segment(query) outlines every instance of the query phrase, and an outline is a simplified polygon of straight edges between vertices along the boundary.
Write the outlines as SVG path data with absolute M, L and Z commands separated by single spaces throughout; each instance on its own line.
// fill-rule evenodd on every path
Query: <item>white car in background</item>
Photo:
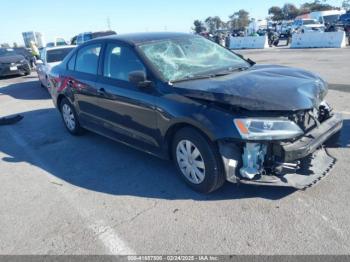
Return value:
M 65 46 L 47 47 L 43 49 L 40 53 L 40 60 L 36 60 L 36 70 L 40 81 L 42 86 L 47 87 L 48 87 L 48 74 L 52 67 L 53 67 L 61 63 L 63 60 L 76 46 L 69 46 L 67 45 Z
M 303 32 L 320 31 L 324 31 L 325 27 L 324 25 L 314 19 L 296 19 L 292 25 L 292 30 L 298 32 L 305 33 Z

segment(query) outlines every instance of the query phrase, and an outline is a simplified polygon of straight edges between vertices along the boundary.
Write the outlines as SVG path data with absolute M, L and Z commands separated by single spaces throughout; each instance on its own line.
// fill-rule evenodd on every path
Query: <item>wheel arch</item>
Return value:
M 202 134 L 207 140 L 212 142 L 215 143 L 215 138 L 213 134 L 206 129 L 191 122 L 183 121 L 172 124 L 169 128 L 168 128 L 165 134 L 164 138 L 165 146 L 165 150 L 164 150 L 166 154 L 169 159 L 172 159 L 172 142 L 174 137 L 177 132 L 184 128 L 192 128 Z
M 61 111 L 60 105 L 62 101 L 64 98 L 68 99 L 65 95 L 61 94 L 59 94 L 57 98 L 57 102 L 56 102 L 58 110 Z

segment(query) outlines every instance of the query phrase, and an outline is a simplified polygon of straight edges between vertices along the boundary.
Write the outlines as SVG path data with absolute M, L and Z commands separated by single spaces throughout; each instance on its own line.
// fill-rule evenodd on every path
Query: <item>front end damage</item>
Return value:
M 298 189 L 303 189 L 313 185 L 327 175 L 335 163 L 336 159 L 329 155 L 323 144 L 335 134 L 341 130 L 343 122 L 342 117 L 338 114 L 333 114 L 328 106 L 321 105 L 319 110 L 306 111 L 302 113 L 296 114 L 290 117 L 303 131 L 303 134 L 293 139 L 250 141 L 252 140 L 239 141 L 220 141 L 219 145 L 224 164 L 226 170 L 227 180 L 234 183 L 240 182 L 246 184 L 292 187 Z

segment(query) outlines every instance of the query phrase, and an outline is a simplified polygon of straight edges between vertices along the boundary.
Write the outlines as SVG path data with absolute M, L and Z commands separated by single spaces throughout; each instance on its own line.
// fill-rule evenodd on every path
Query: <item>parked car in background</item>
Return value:
M 114 31 L 100 31 L 96 32 L 88 32 L 82 33 L 72 38 L 71 43 L 73 45 L 78 45 L 82 44 L 87 41 L 100 37 L 112 35 L 115 35 L 118 34 Z
M 41 51 L 40 56 L 40 60 L 36 60 L 36 69 L 41 85 L 45 87 L 48 87 L 48 74 L 52 67 L 59 64 L 75 47 L 76 46 L 71 46 L 65 45 L 67 46 L 47 47 L 42 50 Z
M 294 21 L 292 25 L 292 30 L 294 31 L 304 33 L 302 32 L 319 31 L 323 31 L 325 30 L 325 26 L 316 20 L 314 19 L 298 19 Z
M 15 75 L 29 75 L 31 72 L 29 62 L 24 56 L 17 53 L 12 49 L 6 48 L 0 48 L 0 77 L 4 76 Z
M 274 65 L 258 65 L 201 36 L 178 33 L 145 33 L 108 37 L 92 40 L 78 47 L 66 57 L 62 63 L 52 69 L 49 75 L 50 89 L 54 104 L 58 108 L 67 129 L 73 135 L 82 134 L 84 128 L 147 152 L 173 161 L 180 175 L 188 185 L 199 192 L 208 193 L 220 188 L 226 181 L 258 185 L 285 186 L 302 189 L 317 181 L 328 173 L 335 161 L 321 145 L 342 128 L 342 118 L 332 110 L 325 100 L 328 88 L 326 83 L 319 75 L 300 69 Z
M 314 19 L 325 26 L 326 27 L 332 26 L 334 24 L 339 20 L 339 17 L 345 13 L 345 10 L 326 10 L 328 11 L 323 11 L 311 12 L 309 15 L 311 19 Z
M 34 69 L 35 67 L 35 63 L 36 59 L 31 49 L 32 48 L 21 47 L 17 47 L 12 49 L 18 54 L 19 55 L 25 56 L 23 57 L 29 62 L 31 69 Z
M 50 47 L 61 46 L 67 45 L 67 43 L 63 38 L 59 38 L 59 37 L 55 39 L 56 40 L 52 42 L 48 42 L 46 45 L 46 47 Z

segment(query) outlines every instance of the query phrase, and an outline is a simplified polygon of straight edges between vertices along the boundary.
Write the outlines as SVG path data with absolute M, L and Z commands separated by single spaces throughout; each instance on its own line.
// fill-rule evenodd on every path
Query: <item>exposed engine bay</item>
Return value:
M 339 131 L 342 125 L 341 117 L 333 113 L 331 107 L 325 102 L 321 102 L 318 109 L 297 112 L 288 118 L 296 123 L 305 133 L 300 137 L 282 141 L 249 141 L 242 143 L 241 147 L 230 145 L 230 149 L 226 146 L 220 146 L 226 168 L 227 178 L 230 182 L 239 182 L 249 184 L 258 184 L 293 187 L 299 189 L 303 189 L 313 184 L 329 173 L 336 160 L 335 158 L 331 156 L 323 146 L 323 143 L 334 134 Z

